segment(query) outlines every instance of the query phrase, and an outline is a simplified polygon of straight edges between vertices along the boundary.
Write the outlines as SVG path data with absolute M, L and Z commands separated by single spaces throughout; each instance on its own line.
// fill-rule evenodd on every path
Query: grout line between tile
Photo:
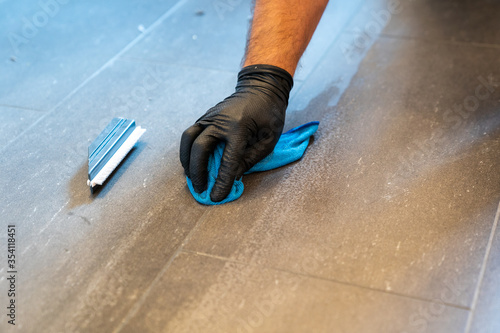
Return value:
M 452 41 L 448 40 L 435 40 L 423 38 L 422 37 L 406 36 L 395 35 L 384 33 L 379 34 L 379 38 L 396 39 L 413 41 L 417 41 L 436 44 L 442 44 L 459 46 L 474 47 L 483 48 L 496 49 L 500 49 L 500 45 L 498 44 L 481 43 L 473 42 Z M 348 31 L 347 33 L 356 34 L 353 32 Z
M 497 210 L 486 249 L 476 288 L 471 306 L 471 310 L 468 317 L 465 333 L 469 333 L 471 328 L 472 322 L 477 304 L 481 290 L 481 288 L 486 270 L 488 261 L 496 231 L 500 217 L 500 201 Z
M 128 56 L 124 56 L 117 61 L 130 62 L 139 63 L 152 64 L 156 64 L 168 66 L 172 66 L 185 68 L 205 70 L 215 71 L 234 74 L 236 75 L 239 71 L 240 68 L 234 70 L 215 68 L 207 67 L 203 67 L 192 65 L 176 63 L 158 60 L 154 60 Z
M 176 63 L 163 61 L 159 60 L 154 60 L 127 56 L 123 56 L 116 61 L 121 62 L 131 62 L 136 63 L 155 64 L 167 66 L 172 66 L 186 68 L 190 69 L 205 70 L 220 72 L 237 75 L 241 67 L 235 70 L 217 68 L 209 67 L 204 67 L 192 65 Z M 294 83 L 297 82 L 301 83 L 305 80 L 301 79 L 294 79 Z
M 500 44 L 485 43 L 475 42 L 457 41 L 447 40 L 437 40 L 429 39 L 418 36 L 411 36 L 399 35 L 381 32 L 381 33 L 376 34 L 377 38 L 399 39 L 404 40 L 412 40 L 430 43 L 441 44 L 457 45 L 464 46 L 471 46 L 485 48 L 500 49 Z M 360 33 L 349 29 L 345 29 L 343 33 L 355 36 Z
M 4 104 L 0 104 L 0 107 L 5 107 L 12 108 L 29 111 L 44 113 L 48 111 L 45 110 L 36 109 L 20 106 Z
M 48 116 L 52 114 L 65 102 L 74 95 L 88 83 L 96 77 L 107 68 L 111 66 L 115 61 L 149 34 L 166 19 L 175 12 L 189 0 L 180 0 L 155 21 L 142 33 L 135 38 L 121 50 L 110 59 L 96 71 L 88 77 L 81 83 L 63 98 L 54 106 L 36 121 L 17 136 L 9 141 L 6 145 L 0 148 L 0 153 L 3 153 L 4 150 L 11 145 L 37 125 Z
M 439 304 L 444 304 L 445 306 L 452 307 L 457 309 L 469 311 L 470 309 L 466 307 L 460 305 L 444 302 L 437 302 L 424 298 L 400 293 L 394 292 L 390 292 L 386 290 L 373 288 L 361 285 L 351 283 L 344 281 L 333 279 L 331 279 L 313 275 L 301 273 L 279 268 L 267 266 L 262 266 L 254 265 L 254 266 L 262 268 L 286 273 L 296 275 L 302 276 L 308 278 L 330 282 L 371 291 L 378 292 L 399 297 L 420 301 L 428 303 Z M 249 266 L 253 265 L 252 264 L 227 258 L 220 256 L 189 250 L 182 249 L 182 252 L 197 255 L 234 263 Z
M 212 209 L 207 209 L 200 217 L 194 226 L 171 257 L 162 268 L 142 294 L 140 298 L 136 301 L 132 307 L 126 314 L 123 318 L 120 323 L 111 333 L 116 333 L 120 332 L 140 309 L 144 303 L 154 287 L 158 284 L 160 280 L 165 273 L 170 267 L 172 263 L 178 255 L 182 252 L 184 247 L 189 241 L 191 237 L 203 222 L 205 215 L 209 213 Z

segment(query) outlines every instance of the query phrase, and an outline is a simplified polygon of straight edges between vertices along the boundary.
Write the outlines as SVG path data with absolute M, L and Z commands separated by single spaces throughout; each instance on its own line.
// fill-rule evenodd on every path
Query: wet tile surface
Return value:
M 1 213 L 5 224 L 17 224 L 19 266 L 17 327 L 0 322 L 1 332 L 305 332 L 497 332 L 499 228 L 492 234 L 500 198 L 500 53 L 494 1 L 401 1 L 401 10 L 386 21 L 375 15 L 391 7 L 384 0 L 330 3 L 298 71 L 287 115 L 286 129 L 314 119 L 322 122 L 303 159 L 284 168 L 245 177 L 245 194 L 237 201 L 216 208 L 197 205 L 188 191 L 177 155 L 181 132 L 210 107 L 232 93 L 244 48 L 250 10 L 250 1 L 183 1 L 59 3 L 59 11 L 15 52 L 8 33 L 23 34 L 24 20 L 43 20 L 43 3 L 0 0 L 0 9 L 13 14 L 0 20 L 0 144 Z M 114 116 L 131 117 L 148 131 L 102 189 L 91 197 L 87 183 L 87 147 Z M 0 255 L 0 290 L 7 288 L 5 257 Z M 6 233 L 0 233 L 0 244 L 6 244 Z

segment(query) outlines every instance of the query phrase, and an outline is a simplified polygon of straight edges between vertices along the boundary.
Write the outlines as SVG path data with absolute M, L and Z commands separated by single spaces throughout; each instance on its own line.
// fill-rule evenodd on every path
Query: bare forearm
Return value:
M 244 66 L 256 64 L 267 64 L 276 66 L 284 69 L 292 75 L 294 74 L 298 63 L 312 36 L 327 4 L 329 0 L 256 0 L 253 19 L 245 57 Z

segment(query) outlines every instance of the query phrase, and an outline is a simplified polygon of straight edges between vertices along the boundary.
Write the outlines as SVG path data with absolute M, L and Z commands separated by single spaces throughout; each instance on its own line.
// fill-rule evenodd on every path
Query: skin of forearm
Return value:
M 255 0 L 254 14 L 247 44 L 246 54 L 244 59 L 243 66 L 247 66 L 257 64 L 266 64 L 279 67 L 294 75 L 297 65 L 311 38 L 318 24 L 328 2 L 328 0 Z

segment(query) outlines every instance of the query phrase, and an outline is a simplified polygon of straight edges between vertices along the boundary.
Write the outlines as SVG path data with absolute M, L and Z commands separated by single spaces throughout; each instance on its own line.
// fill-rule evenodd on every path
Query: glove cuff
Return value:
M 289 95 L 293 85 L 293 77 L 285 70 L 276 66 L 263 64 L 257 64 L 244 67 L 238 74 L 238 83 L 237 87 L 246 85 L 244 82 L 248 80 L 256 84 L 256 81 L 265 86 L 266 86 L 282 99 L 287 106 L 288 103 Z

